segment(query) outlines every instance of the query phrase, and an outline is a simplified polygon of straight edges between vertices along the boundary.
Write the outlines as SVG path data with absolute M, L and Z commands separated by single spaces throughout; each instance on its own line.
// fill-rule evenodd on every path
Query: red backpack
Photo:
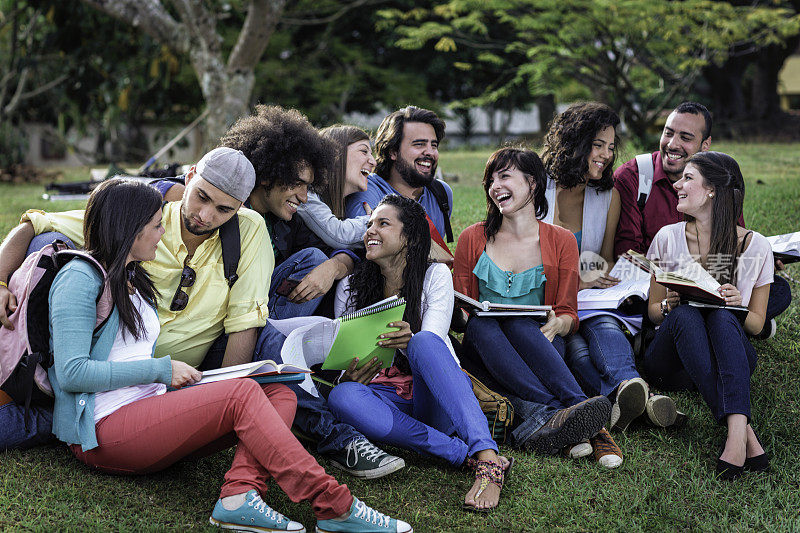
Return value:
M 15 329 L 0 326 L 0 389 L 7 393 L 16 403 L 25 405 L 27 426 L 30 403 L 52 403 L 53 393 L 46 371 L 53 363 L 53 356 L 50 349 L 49 310 L 48 300 L 50 288 L 57 273 L 66 263 L 77 257 L 92 264 L 105 281 L 107 274 L 100 263 L 84 251 L 70 249 L 63 242 L 57 241 L 29 255 L 9 281 L 8 288 L 16 297 L 17 309 L 8 317 Z M 113 306 L 112 297 L 106 280 L 96 302 L 97 306 L 95 332 L 104 325 L 111 313 Z

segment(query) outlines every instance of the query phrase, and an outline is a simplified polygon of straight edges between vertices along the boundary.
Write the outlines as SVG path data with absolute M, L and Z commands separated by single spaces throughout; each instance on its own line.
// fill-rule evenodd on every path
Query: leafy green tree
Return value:
M 403 13 L 386 11 L 382 14 L 389 20 L 401 24 L 397 46 L 414 49 L 434 40 L 442 51 L 466 47 L 474 50 L 473 61 L 505 68 L 504 54 L 525 58 L 513 64 L 514 75 L 509 82 L 483 94 L 489 98 L 516 84 L 524 83 L 532 94 L 557 93 L 588 94 L 607 103 L 619 111 L 632 135 L 643 140 L 656 117 L 688 92 L 704 67 L 725 62 L 733 45 L 745 43 L 761 46 L 779 42 L 800 31 L 800 17 L 781 7 L 741 6 L 707 0 L 688 0 L 665 2 L 641 0 L 450 0 L 423 12 L 413 10 Z M 504 35 L 489 30 L 498 26 L 506 30 Z

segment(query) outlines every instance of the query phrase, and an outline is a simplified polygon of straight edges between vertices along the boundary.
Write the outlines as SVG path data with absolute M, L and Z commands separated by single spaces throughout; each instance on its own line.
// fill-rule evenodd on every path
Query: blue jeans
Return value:
M 322 297 L 301 303 L 290 302 L 287 297 L 276 294 L 276 290 L 286 279 L 301 280 L 312 270 L 328 259 L 321 251 L 315 248 L 309 248 L 298 251 L 273 269 L 268 297 L 269 318 L 282 319 L 313 315 Z M 268 323 L 260 330 L 252 360 L 265 360 L 270 359 L 280 363 L 280 352 L 286 337 Z M 221 366 L 227 342 L 227 335 L 221 335 L 211 346 L 200 368 L 204 370 L 217 368 Z
M 31 254 L 40 250 L 45 246 L 59 240 L 63 241 L 71 248 L 77 248 L 72 241 L 64 235 L 58 232 L 46 232 L 36 236 L 32 239 L 26 252 L 26 256 Z
M 25 407 L 12 402 L 0 407 L 0 450 L 16 448 L 26 448 L 45 443 L 54 438 L 52 434 L 52 407 L 31 406 L 29 416 L 29 428 L 25 429 Z M 34 237 L 29 246 L 26 255 L 37 252 L 45 246 L 57 240 L 61 240 L 74 248 L 74 244 L 62 233 L 48 232 Z
M 51 433 L 52 427 L 52 409 L 38 406 L 31 406 L 28 417 L 29 427 L 25 429 L 25 407 L 12 402 L 0 406 L 0 451 L 19 448 L 23 449 L 46 443 L 55 438 Z
M 718 422 L 723 423 L 728 414 L 742 414 L 750 418 L 750 377 L 755 368 L 757 356 L 740 323 L 732 313 L 723 309 L 715 309 L 709 312 L 703 312 L 687 305 L 679 305 L 668 314 L 646 352 L 644 359 L 644 368 L 651 382 L 666 390 L 676 390 L 696 387 Z
M 550 406 L 559 409 L 571 406 L 588 399 L 570 372 L 563 359 L 564 341 L 560 336 L 556 336 L 551 344 L 541 332 L 539 324 L 528 317 L 498 319 L 484 317 L 473 317 L 468 320 L 464 337 L 464 359 L 471 359 L 472 366 L 483 366 L 501 388 L 498 392 L 507 391 L 525 400 Z
M 423 331 L 414 335 L 407 347 L 407 354 L 413 377 L 413 396 L 410 401 L 400 397 L 393 387 L 376 384 L 366 385 L 355 382 L 345 382 L 334 387 L 328 399 L 331 410 L 338 418 L 359 428 L 370 439 L 442 458 L 454 465 L 461 465 L 465 458 L 483 450 L 499 450 L 489 431 L 487 421 L 473 393 L 470 379 L 461 371 L 443 340 L 432 332 Z
M 770 287 L 770 292 L 765 316 L 767 322 L 776 317 L 786 310 L 790 304 L 792 298 L 789 283 L 782 277 L 775 275 L 772 283 Z
M 317 441 L 317 451 L 322 454 L 336 452 L 344 449 L 350 441 L 364 437 L 350 425 L 340 422 L 330 410 L 326 401 L 322 396 L 314 397 L 295 383 L 287 384 L 297 397 L 297 407 L 294 423 L 302 432 Z M 317 248 L 306 248 L 292 255 L 274 269 L 271 280 L 268 305 L 271 319 L 283 319 L 313 315 L 323 297 L 319 297 L 304 303 L 292 303 L 284 296 L 277 295 L 275 291 L 285 279 L 301 280 L 310 272 L 329 258 Z M 282 362 L 280 352 L 286 337 L 268 323 L 259 334 L 253 359 L 258 360 L 272 359 L 278 363 Z
M 579 331 L 566 338 L 566 362 L 587 394 L 594 395 L 601 394 L 607 397 L 613 393 L 622 381 L 640 376 L 635 367 L 632 347 L 624 333 L 620 321 L 610 315 L 599 315 L 581 321 Z
M 491 390 L 508 398 L 514 409 L 514 424 L 511 433 L 511 444 L 520 448 L 531 437 L 549 420 L 558 412 L 558 408 L 526 400 L 508 391 L 490 375 L 480 359 L 476 356 L 470 357 L 459 351 L 462 367 L 470 373 Z

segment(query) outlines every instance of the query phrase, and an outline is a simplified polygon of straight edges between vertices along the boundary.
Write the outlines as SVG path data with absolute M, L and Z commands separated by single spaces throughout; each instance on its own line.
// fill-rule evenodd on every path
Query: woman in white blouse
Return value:
M 770 287 L 773 277 L 773 259 L 770 245 L 762 235 L 738 226 L 736 222 L 743 210 L 744 181 L 738 165 L 730 156 L 717 152 L 699 152 L 689 159 L 681 179 L 674 184 L 678 197 L 677 210 L 685 214 L 685 221 L 666 226 L 657 233 L 648 252 L 648 258 L 657 262 L 667 271 L 702 267 L 722 285 L 717 290 L 727 306 L 742 306 L 748 309 L 741 322 L 732 311 L 723 308 L 704 310 L 683 303 L 680 295 L 651 280 L 648 313 L 651 320 L 660 326 L 645 356 L 645 370 L 652 381 L 667 389 L 697 388 L 718 422 L 727 428 L 727 436 L 722 453 L 717 462 L 717 472 L 722 479 L 733 479 L 748 471 L 768 470 L 768 458 L 750 423 L 750 377 L 755 367 L 756 354 L 746 335 L 758 333 L 763 328 Z

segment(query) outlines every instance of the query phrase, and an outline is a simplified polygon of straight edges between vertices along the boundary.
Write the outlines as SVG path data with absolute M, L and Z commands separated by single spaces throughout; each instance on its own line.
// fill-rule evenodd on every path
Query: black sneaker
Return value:
M 371 479 L 379 478 L 401 469 L 406 465 L 403 459 L 388 454 L 371 443 L 365 437 L 351 441 L 343 450 L 328 456 L 334 466 L 358 478 Z
M 608 423 L 612 406 L 609 400 L 604 396 L 596 396 L 573 406 L 560 410 L 538 430 L 522 444 L 524 450 L 546 455 L 556 455 L 562 448 L 579 443 L 594 436 Z

